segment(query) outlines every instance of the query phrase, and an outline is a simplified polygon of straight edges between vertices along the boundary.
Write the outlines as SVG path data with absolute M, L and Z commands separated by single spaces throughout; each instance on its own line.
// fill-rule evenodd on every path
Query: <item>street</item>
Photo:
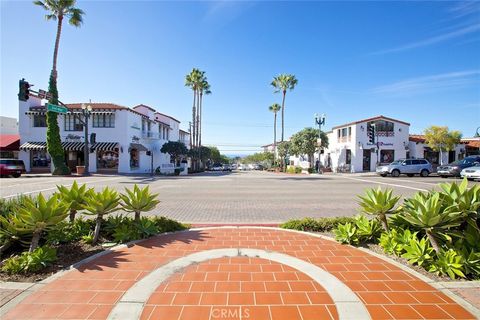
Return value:
M 9 178 L 0 180 L 0 197 L 9 198 L 22 194 L 33 195 L 42 192 L 45 196 L 54 193 L 58 183 L 69 187 L 75 179 L 80 184 L 84 183 L 98 190 L 107 186 L 123 191 L 125 187 L 131 187 L 136 183 L 141 186 L 149 185 L 152 192 L 157 193 L 161 202 L 155 210 L 148 214 L 163 215 L 184 222 L 199 224 L 208 223 L 280 223 L 292 218 L 354 215 L 358 212 L 357 195 L 364 193 L 365 189 L 379 186 L 393 188 L 396 195 L 409 196 L 418 191 L 430 190 L 440 183 L 454 180 L 435 177 L 422 178 L 418 177 L 383 178 L 373 174 L 335 174 L 313 175 L 290 175 L 251 171 L 252 172 L 215 173 L 211 172 L 183 177 L 157 177 L 141 176 L 97 175 L 86 177 L 23 176 L 17 179 Z

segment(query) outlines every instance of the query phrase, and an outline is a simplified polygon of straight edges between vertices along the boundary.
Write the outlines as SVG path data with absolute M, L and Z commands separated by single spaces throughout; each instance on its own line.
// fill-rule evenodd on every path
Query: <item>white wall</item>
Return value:
M 0 134 L 18 134 L 18 124 L 17 119 L 3 116 L 0 116 Z

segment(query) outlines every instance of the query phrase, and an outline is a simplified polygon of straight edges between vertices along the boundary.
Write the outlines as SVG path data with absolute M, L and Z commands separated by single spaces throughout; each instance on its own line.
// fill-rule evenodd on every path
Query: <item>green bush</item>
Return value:
M 18 256 L 14 256 L 5 260 L 2 267 L 2 271 L 11 274 L 23 273 L 30 272 L 35 272 L 40 270 L 46 267 L 52 263 L 57 259 L 56 254 L 56 250 L 52 248 L 44 246 L 45 247 L 37 247 L 34 251 L 30 252 L 24 252 Z
M 448 275 L 452 280 L 458 277 L 465 278 L 465 274 L 461 271 L 463 270 L 462 256 L 458 254 L 455 250 L 449 249 L 449 250 L 442 252 L 437 253 L 437 258 L 430 266 L 429 271 L 438 274 L 444 275 Z
M 296 166 L 295 169 L 295 173 L 298 174 L 302 173 L 302 167 Z
M 293 219 L 286 222 L 280 225 L 281 228 L 287 229 L 291 229 L 303 231 L 322 232 L 331 230 L 339 224 L 343 224 L 349 222 L 353 222 L 355 218 L 351 217 L 326 217 L 324 218 L 319 218 L 315 219 L 313 218 Z
M 93 219 L 85 220 L 81 218 L 77 218 L 71 223 L 63 221 L 54 226 L 46 235 L 46 242 L 49 244 L 53 244 L 68 243 L 81 240 L 83 236 L 89 235 L 95 224 Z
M 158 232 L 160 233 L 169 232 L 179 231 L 187 229 L 191 226 L 184 224 L 183 224 L 175 220 L 170 219 L 163 216 L 157 217 L 159 216 L 154 216 L 156 217 L 151 218 L 152 220 L 158 228 Z
M 355 225 L 349 222 L 348 222 L 344 224 L 339 224 L 336 229 L 333 230 L 335 234 L 335 239 L 341 243 L 344 244 L 357 244 L 359 243 L 359 239 L 357 233 L 357 229 Z
M 414 264 L 427 267 L 432 261 L 434 257 L 435 253 L 434 249 L 430 245 L 430 244 L 426 238 L 422 238 L 420 241 L 412 238 L 409 243 L 403 246 L 405 253 L 401 256 L 407 259 L 410 264 Z
M 36 199 L 29 196 L 24 195 L 20 195 L 20 196 L 13 198 L 8 199 L 0 198 L 0 216 L 7 216 L 14 213 L 20 208 L 25 207 L 27 199 L 31 201 L 36 204 L 37 204 Z
M 376 242 L 381 233 L 382 229 L 378 220 L 374 219 L 370 220 L 366 217 L 362 215 L 360 215 L 355 218 L 355 225 L 357 229 L 357 236 L 360 242 Z

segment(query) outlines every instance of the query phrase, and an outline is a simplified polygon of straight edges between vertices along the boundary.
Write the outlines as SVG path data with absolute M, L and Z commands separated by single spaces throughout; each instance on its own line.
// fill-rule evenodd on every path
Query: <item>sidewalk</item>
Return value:
M 12 308 L 2 319 L 165 319 L 169 320 L 184 319 L 200 320 L 205 319 L 289 319 L 475 319 L 476 308 L 450 294 L 446 287 L 435 288 L 429 279 L 417 277 L 395 265 L 363 250 L 340 244 L 311 234 L 264 227 L 214 227 L 158 236 L 103 255 L 53 279 Z M 455 300 L 466 306 L 461 306 Z

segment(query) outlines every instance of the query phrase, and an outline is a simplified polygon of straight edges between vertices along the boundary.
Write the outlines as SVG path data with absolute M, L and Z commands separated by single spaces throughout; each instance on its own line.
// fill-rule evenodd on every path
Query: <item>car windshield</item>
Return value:
M 465 158 L 459 161 L 457 161 L 453 164 L 461 164 L 459 165 L 467 164 L 471 164 L 475 162 L 476 160 L 476 158 L 467 158 L 469 157 Z

